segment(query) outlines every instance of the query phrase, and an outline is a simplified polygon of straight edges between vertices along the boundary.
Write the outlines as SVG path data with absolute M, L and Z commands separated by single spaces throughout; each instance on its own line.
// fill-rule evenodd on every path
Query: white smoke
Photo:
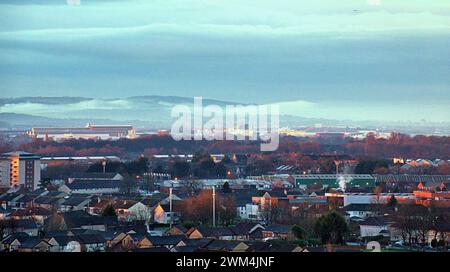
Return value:
M 339 187 L 343 192 L 345 192 L 347 184 L 351 182 L 353 179 L 352 177 L 348 176 L 341 175 L 337 178 Z

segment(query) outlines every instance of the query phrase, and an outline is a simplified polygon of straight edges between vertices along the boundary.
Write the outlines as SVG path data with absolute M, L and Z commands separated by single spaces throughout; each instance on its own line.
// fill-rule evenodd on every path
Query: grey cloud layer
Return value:
M 0 67 L 1 95 L 66 95 L 104 97 L 119 97 L 123 95 L 156 94 L 189 96 L 198 95 L 225 100 L 265 103 L 289 100 L 306 100 L 318 103 L 364 102 L 371 104 L 373 108 L 391 110 L 393 100 L 406 102 L 405 109 L 415 107 L 424 101 L 434 102 L 434 106 L 450 116 L 447 107 L 450 103 L 450 58 L 448 48 L 450 41 L 450 5 L 439 1 L 410 1 L 407 6 L 400 1 L 383 1 L 381 6 L 368 6 L 366 1 L 308 1 L 192 1 L 109 1 L 105 2 L 81 0 L 81 7 L 60 6 L 58 1 L 39 1 L 38 5 L 32 4 L 13 5 L 11 1 L 0 2 Z M 433 111 L 424 117 L 431 118 L 437 113 Z M 341 114 L 348 116 L 348 107 Z

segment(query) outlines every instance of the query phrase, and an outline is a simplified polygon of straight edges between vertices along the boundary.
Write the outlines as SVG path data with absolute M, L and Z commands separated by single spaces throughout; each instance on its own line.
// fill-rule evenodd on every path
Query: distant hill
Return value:
M 126 98 L 110 98 L 66 97 L 36 97 L 0 98 L 0 128 L 15 128 L 28 129 L 32 127 L 43 126 L 59 127 L 70 126 L 84 126 L 87 122 L 98 124 L 130 124 L 138 128 L 155 129 L 162 128 L 169 129 L 174 120 L 171 116 L 172 106 L 183 104 L 191 107 L 194 101 L 192 97 L 164 96 L 151 95 L 147 96 L 134 96 Z M 354 127 L 369 129 L 381 129 L 385 131 L 395 130 L 413 134 L 430 133 L 441 135 L 450 134 L 449 123 L 423 123 L 372 121 L 360 121 L 317 118 L 308 118 L 290 115 L 281 115 L 280 120 L 280 127 L 297 127 L 312 126 L 318 124 L 325 126 Z M 203 105 L 215 104 L 222 107 L 237 104 L 232 102 L 210 99 L 203 99 Z
M 18 98 L 0 98 L 0 105 L 12 104 L 29 103 L 43 104 L 50 105 L 71 104 L 75 103 L 79 103 L 79 102 L 92 100 L 92 98 L 76 97 L 22 97 Z

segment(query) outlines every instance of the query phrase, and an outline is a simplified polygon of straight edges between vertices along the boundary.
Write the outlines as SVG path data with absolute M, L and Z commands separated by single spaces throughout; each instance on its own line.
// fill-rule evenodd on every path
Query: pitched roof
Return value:
M 178 246 L 173 248 L 173 251 L 180 253 L 181 252 L 197 252 L 199 249 L 199 247 L 195 246 Z
M 21 242 L 20 248 L 24 248 L 31 249 L 35 247 L 40 243 L 43 242 L 47 244 L 49 243 L 44 239 L 37 237 L 30 237 Z
M 167 246 L 165 245 L 173 246 L 177 244 L 181 241 L 187 238 L 183 235 L 171 235 L 169 236 L 147 236 L 147 237 L 154 247 L 155 246 Z
M 17 198 L 22 196 L 22 194 L 18 193 L 7 193 L 0 196 L 0 201 L 8 202 L 13 200 Z
M 135 204 L 139 202 L 132 200 L 117 200 L 113 205 L 114 208 L 117 209 L 128 209 L 135 205 Z
M 106 241 L 104 237 L 102 235 L 98 234 L 78 234 L 77 237 L 81 243 L 86 244 L 101 244 L 106 243 Z
M 257 223 L 247 222 L 241 222 L 236 225 L 237 226 L 232 227 L 232 231 L 237 235 L 247 235 L 253 232 L 257 229 L 265 229 L 261 225 Z
M 382 217 L 369 217 L 364 220 L 364 221 L 360 223 L 360 225 L 371 226 L 386 226 L 387 224 L 384 218 Z
M 201 238 L 197 239 L 188 239 L 183 242 L 187 245 L 185 246 L 191 246 L 195 247 L 200 248 L 204 247 L 213 241 L 215 239 L 209 238 Z
M 26 203 L 31 202 L 38 197 L 36 195 L 26 194 L 28 195 L 23 195 L 23 196 L 16 200 L 16 202 L 21 203 Z
M 13 223 L 16 228 L 29 229 L 36 229 L 38 228 L 37 224 L 34 220 L 28 219 L 21 219 L 19 220 L 13 220 L 14 223 Z
M 28 208 L 16 210 L 12 212 L 12 216 L 24 217 L 25 216 L 32 216 L 36 215 L 45 216 L 49 216 L 53 213 L 49 210 L 41 207 L 32 207 Z
M 62 213 L 58 215 L 63 217 L 66 224 L 68 228 L 77 228 L 82 226 L 93 225 L 113 225 L 117 224 L 117 218 L 114 217 L 96 216 L 91 215 L 84 211 L 72 211 L 70 212 Z
M 229 236 L 233 236 L 235 235 L 233 231 L 229 228 L 225 227 L 218 227 L 214 228 L 208 227 L 197 227 L 199 228 L 195 228 L 202 234 L 203 237 L 212 237 Z
M 34 202 L 36 204 L 48 205 L 52 205 L 61 200 L 63 199 L 59 197 L 53 197 L 45 195 L 46 196 L 41 196 L 35 199 Z
M 8 244 L 12 243 L 16 239 L 21 243 L 30 237 L 27 233 L 23 232 L 18 232 L 10 234 L 4 238 L 1 242 L 3 243 L 1 244 Z
M 79 242 L 79 240 L 76 236 L 72 235 L 64 235 L 66 236 L 60 235 L 55 235 L 57 236 L 52 236 L 46 237 L 47 242 L 48 241 L 52 238 L 57 242 L 59 246 L 67 246 L 70 242 L 74 241 Z
M 214 240 L 206 246 L 204 248 L 211 250 L 224 251 L 230 251 L 236 248 L 239 244 L 243 243 L 242 241 L 226 240 Z
M 375 211 L 380 208 L 380 204 L 361 204 L 353 203 L 345 206 L 342 208 L 346 211 L 362 211 L 360 212 L 369 211 Z
M 79 173 L 73 174 L 70 178 L 79 180 L 86 179 L 92 180 L 99 179 L 112 179 L 119 173 L 111 172 L 105 172 L 107 173 L 99 172 L 82 172 L 84 173 Z
M 136 248 L 131 251 L 135 252 L 170 252 L 170 250 L 165 247 L 151 247 L 149 248 Z
M 99 189 L 105 188 L 112 189 L 121 188 L 123 181 L 119 180 L 74 180 L 74 181 L 66 185 L 69 189 L 74 190 Z
M 270 231 L 276 233 L 289 233 L 291 231 L 291 227 L 287 225 L 269 225 L 271 226 L 266 226 L 264 230 L 262 231 Z
M 70 196 L 70 197 L 65 199 L 62 204 L 62 205 L 69 206 L 77 206 L 87 201 L 87 203 L 86 204 L 90 202 L 92 198 L 80 196 Z
M 175 229 L 175 228 L 179 230 L 181 232 L 185 234 L 188 232 L 188 229 L 182 225 L 175 225 L 171 228 L 174 229 Z M 168 232 L 170 230 L 169 228 Z
M 300 246 L 293 244 L 269 244 L 271 245 L 264 250 L 266 252 L 291 252 L 298 248 Z
M 108 230 L 110 231 L 128 233 L 135 233 L 146 234 L 147 232 L 147 227 L 144 225 L 140 225 L 132 224 L 134 225 L 124 226 L 117 226 L 109 227 Z

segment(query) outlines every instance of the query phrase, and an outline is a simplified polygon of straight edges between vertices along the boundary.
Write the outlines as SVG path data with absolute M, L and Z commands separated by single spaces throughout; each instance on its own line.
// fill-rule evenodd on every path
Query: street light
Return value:
M 104 160 L 102 162 L 103 169 L 103 173 L 107 172 L 106 171 L 106 166 L 107 162 L 108 161 Z
M 216 195 L 215 191 L 215 187 L 213 186 L 212 198 L 213 212 L 213 227 L 217 226 L 216 225 L 215 214 L 215 199 Z

